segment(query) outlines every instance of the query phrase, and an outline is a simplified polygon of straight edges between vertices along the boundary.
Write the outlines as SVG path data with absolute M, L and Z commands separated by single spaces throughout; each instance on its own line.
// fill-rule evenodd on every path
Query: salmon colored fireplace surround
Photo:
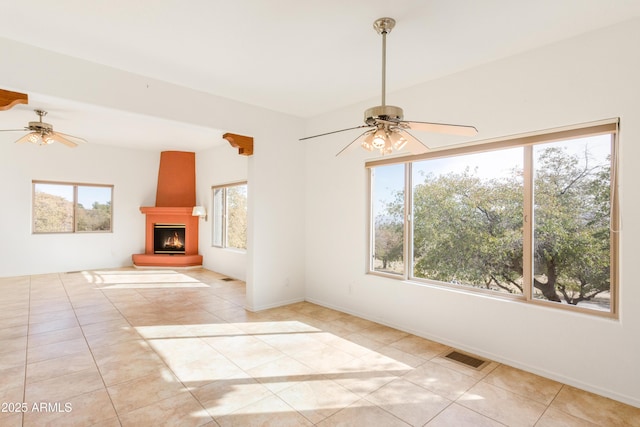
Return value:
M 199 217 L 192 215 L 192 210 L 195 205 L 196 196 L 195 185 L 195 153 L 190 152 L 169 151 L 161 153 L 156 200 L 156 207 L 140 207 L 140 211 L 146 215 L 145 232 L 145 253 L 132 255 L 134 266 L 151 267 L 181 267 L 202 266 L 203 256 L 198 254 L 198 233 Z M 154 244 L 154 229 L 156 224 L 175 224 L 184 225 L 185 231 L 184 254 L 155 253 Z

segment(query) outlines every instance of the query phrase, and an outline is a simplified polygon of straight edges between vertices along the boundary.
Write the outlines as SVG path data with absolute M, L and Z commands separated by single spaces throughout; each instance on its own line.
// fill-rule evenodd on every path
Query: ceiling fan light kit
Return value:
M 338 156 L 357 143 L 363 148 L 368 151 L 378 150 L 382 156 L 407 148 L 411 153 L 416 154 L 424 153 L 429 150 L 427 146 L 407 131 L 412 130 L 446 133 L 464 136 L 474 136 L 478 130 L 472 126 L 425 122 L 415 122 L 405 121 L 402 108 L 396 106 L 386 105 L 386 37 L 395 26 L 396 21 L 388 16 L 374 21 L 373 26 L 376 32 L 382 36 L 382 82 L 381 105 L 369 108 L 364 113 L 364 125 L 302 138 L 299 140 L 305 140 L 340 132 L 361 128 L 369 128 L 335 155 Z
M 29 130 L 31 132 L 23 136 L 14 142 L 19 143 L 23 143 L 27 142 L 39 145 L 49 145 L 55 142 L 58 142 L 72 148 L 78 146 L 77 142 L 72 141 L 72 139 L 82 142 L 87 142 L 82 138 L 78 137 L 61 133 L 62 132 L 55 132 L 51 124 L 43 122 L 42 118 L 47 115 L 46 111 L 38 109 L 33 111 L 39 116 L 39 121 L 34 121 L 28 122 L 28 126 L 23 129 L 0 130 L 9 132 Z

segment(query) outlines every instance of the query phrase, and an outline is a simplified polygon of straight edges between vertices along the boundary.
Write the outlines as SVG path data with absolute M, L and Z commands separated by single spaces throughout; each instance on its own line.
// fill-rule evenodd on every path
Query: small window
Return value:
M 213 207 L 212 246 L 219 247 L 246 250 L 247 246 L 247 184 L 244 182 L 221 186 L 213 187 Z
M 33 233 L 110 232 L 112 231 L 112 201 L 113 185 L 96 185 L 33 181 Z

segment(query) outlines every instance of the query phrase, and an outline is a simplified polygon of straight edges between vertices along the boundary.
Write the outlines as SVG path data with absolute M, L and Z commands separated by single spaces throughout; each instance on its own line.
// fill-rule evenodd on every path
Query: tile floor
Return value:
M 239 281 L 225 282 L 218 273 L 200 269 L 183 271 L 118 269 L 0 279 L 0 426 L 160 426 L 312 426 L 572 426 L 640 426 L 640 409 L 493 362 L 478 371 L 443 358 L 447 346 L 307 302 L 256 313 L 243 310 L 245 286 Z

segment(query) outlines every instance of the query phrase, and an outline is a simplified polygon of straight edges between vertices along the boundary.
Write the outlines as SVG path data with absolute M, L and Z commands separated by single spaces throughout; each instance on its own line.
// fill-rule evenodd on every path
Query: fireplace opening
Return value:
M 159 254 L 185 254 L 185 224 L 166 224 L 156 223 L 154 226 L 154 253 Z

